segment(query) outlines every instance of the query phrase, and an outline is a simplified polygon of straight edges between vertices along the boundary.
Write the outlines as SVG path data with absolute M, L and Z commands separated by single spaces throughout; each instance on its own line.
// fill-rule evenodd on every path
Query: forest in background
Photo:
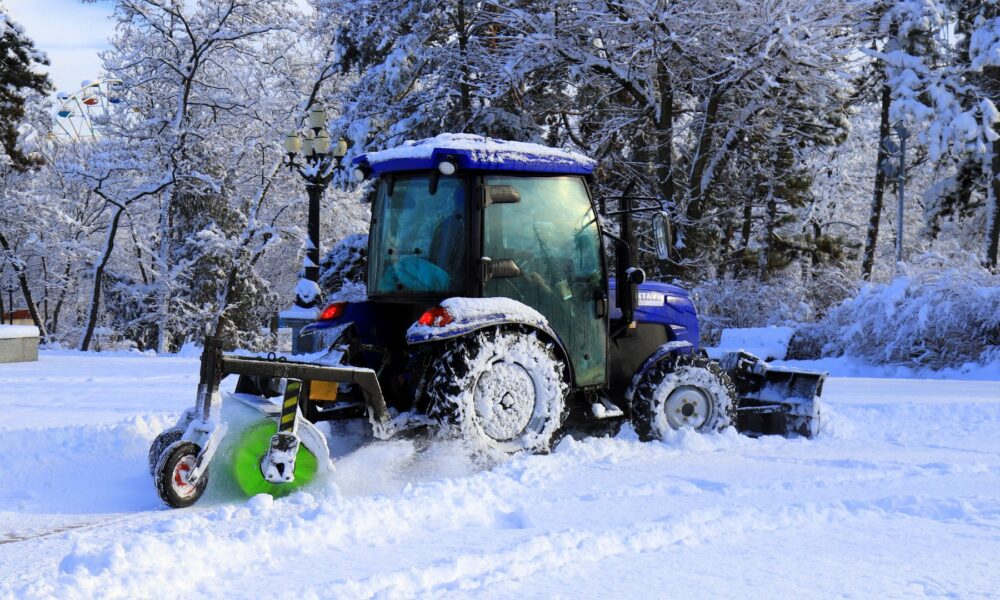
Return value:
M 291 303 L 305 248 L 306 197 L 303 182 L 283 165 L 283 137 L 318 102 L 333 114 L 329 135 L 348 139 L 350 157 L 450 130 L 574 149 L 598 160 L 596 196 L 638 195 L 662 200 L 671 215 L 676 237 L 669 261 L 657 260 L 646 224 L 639 222 L 640 262 L 651 276 L 679 281 L 696 292 L 708 341 L 723 327 L 798 323 L 801 355 L 848 353 L 877 361 L 939 366 L 1000 359 L 1000 278 L 997 274 L 1000 207 L 1000 5 L 990 0 L 813 0 L 755 1 L 575 0 L 313 0 L 307 11 L 282 0 L 115 0 L 115 33 L 102 57 L 105 76 L 121 80 L 122 106 L 97 120 L 98 139 L 75 143 L 52 139 L 53 90 L 38 70 L 47 60 L 5 10 L 0 10 L 0 283 L 4 303 L 28 308 L 48 342 L 87 350 L 103 335 L 118 344 L 168 353 L 214 329 L 244 348 L 266 345 L 268 320 Z M 368 226 L 364 190 L 338 175 L 323 198 L 322 250 Z M 899 184 L 906 192 L 901 233 L 897 230 Z M 902 261 L 896 262 L 898 234 L 902 233 Z

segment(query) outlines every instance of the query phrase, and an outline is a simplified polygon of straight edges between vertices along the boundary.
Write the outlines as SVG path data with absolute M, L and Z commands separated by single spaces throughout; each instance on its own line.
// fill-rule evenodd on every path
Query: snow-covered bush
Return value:
M 876 364 L 893 364 L 934 368 L 955 367 L 973 361 L 988 362 L 1000 354 L 1000 276 L 979 267 L 974 256 L 947 257 L 937 254 L 926 254 L 910 264 L 903 275 L 888 284 L 866 286 L 856 297 L 837 306 L 820 323 L 802 328 L 797 334 L 816 347 L 821 346 L 823 355 L 848 355 L 865 359 Z
M 365 278 L 368 238 L 368 234 L 351 234 L 336 243 L 333 247 L 320 261 L 320 273 L 319 284 L 327 300 L 357 301 L 363 300 L 366 295 Z
M 814 319 L 815 309 L 804 300 L 804 295 L 798 285 L 787 282 L 761 282 L 754 279 L 742 279 L 727 278 L 705 282 L 693 289 L 693 295 L 699 316 L 701 343 L 707 346 L 716 344 L 719 340 L 723 329 L 758 327 L 806 322 Z

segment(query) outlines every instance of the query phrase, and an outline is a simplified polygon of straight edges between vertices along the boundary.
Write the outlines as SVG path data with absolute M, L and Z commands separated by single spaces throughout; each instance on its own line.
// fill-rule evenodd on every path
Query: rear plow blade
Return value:
M 753 435 L 773 435 L 813 437 L 819 433 L 821 422 L 820 398 L 826 373 L 772 366 L 755 356 L 744 352 L 732 352 L 722 356 L 721 365 L 731 378 L 738 392 L 740 402 L 737 412 L 737 427 L 741 432 Z

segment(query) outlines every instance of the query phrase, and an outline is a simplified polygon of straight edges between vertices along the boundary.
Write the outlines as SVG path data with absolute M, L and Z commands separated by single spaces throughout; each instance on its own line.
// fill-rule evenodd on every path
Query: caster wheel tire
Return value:
M 173 508 L 184 508 L 192 505 L 202 496 L 207 486 L 209 477 L 208 469 L 204 470 L 197 482 L 191 483 L 187 481 L 187 476 L 194 467 L 201 449 L 196 443 L 179 440 L 165 448 L 158 461 L 154 478 L 158 496 L 169 506 Z
M 150 447 L 148 455 L 148 465 L 150 475 L 154 475 L 156 467 L 163 450 L 182 438 L 185 431 L 183 427 L 176 426 L 165 430 L 158 435 L 153 441 Z

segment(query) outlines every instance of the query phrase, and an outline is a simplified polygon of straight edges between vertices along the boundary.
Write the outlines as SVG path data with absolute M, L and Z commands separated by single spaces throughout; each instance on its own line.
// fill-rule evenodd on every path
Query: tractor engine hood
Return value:
M 689 342 L 696 350 L 699 344 L 699 329 L 696 309 L 688 291 L 678 286 L 662 282 L 648 281 L 638 286 L 638 303 L 635 314 L 635 320 L 640 323 L 648 323 L 662 325 L 670 330 L 672 340 Z M 609 294 L 611 301 L 611 318 L 621 318 L 621 313 L 615 305 L 616 293 L 616 281 L 609 278 Z

